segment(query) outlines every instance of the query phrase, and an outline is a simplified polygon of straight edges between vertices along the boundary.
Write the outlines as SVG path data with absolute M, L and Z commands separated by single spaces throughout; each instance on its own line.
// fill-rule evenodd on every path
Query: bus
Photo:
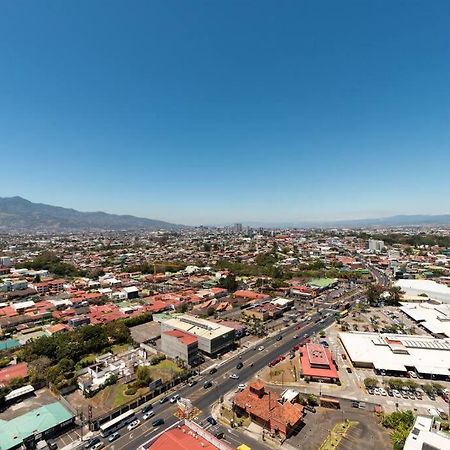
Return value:
M 102 437 L 106 437 L 133 421 L 135 417 L 135 410 L 130 410 L 101 425 L 100 426 L 100 430 Z
M 340 312 L 340 318 L 344 318 L 348 316 L 349 312 L 349 311 L 350 310 L 346 309 Z

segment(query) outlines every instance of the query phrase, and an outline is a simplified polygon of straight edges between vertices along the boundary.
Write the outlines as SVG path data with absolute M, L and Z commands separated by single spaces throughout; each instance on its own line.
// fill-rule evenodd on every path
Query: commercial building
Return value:
M 226 442 L 220 440 L 212 434 L 201 427 L 196 423 L 185 419 L 178 422 L 139 447 L 138 450 L 187 450 L 194 449 L 217 450 L 233 450 Z
M 422 303 L 402 303 L 400 310 L 417 323 L 417 325 L 424 329 L 435 337 L 440 338 L 450 338 L 450 304 Z
M 243 390 L 235 395 L 233 403 L 233 408 L 238 415 L 244 415 L 250 417 L 250 419 L 261 426 L 266 430 L 276 434 L 282 438 L 287 438 L 298 428 L 304 416 L 304 407 L 298 403 L 292 403 L 288 401 L 282 402 L 278 394 L 275 392 L 265 388 L 264 384 L 257 380 L 251 383 Z
M 396 281 L 395 285 L 401 288 L 404 293 L 405 300 L 416 300 L 423 301 L 428 299 L 440 301 L 446 303 L 450 303 L 450 287 L 431 280 L 401 279 Z
M 236 334 L 234 329 L 222 325 L 214 322 L 198 318 L 188 315 L 182 315 L 176 318 L 161 321 L 161 333 L 172 330 L 179 330 L 196 337 L 198 341 L 198 349 L 208 355 L 216 355 L 229 349 L 234 343 Z
M 422 416 L 417 416 L 412 429 L 405 442 L 404 450 L 445 450 L 450 448 L 450 437 L 447 433 L 439 432 L 433 428 L 433 423 L 434 421 L 432 417 Z
M 34 444 L 42 439 L 47 439 L 74 422 L 75 416 L 59 402 L 54 402 L 31 411 L 8 421 L 0 420 L 0 450 L 11 450 L 23 447 L 27 448 L 34 448 Z
M 330 382 L 335 382 L 339 380 L 339 376 L 336 365 L 329 350 L 320 344 L 308 343 L 300 348 L 300 358 L 303 376 L 312 380 L 318 380 Z
M 404 375 L 409 371 L 415 371 L 424 378 L 445 379 L 450 379 L 450 339 L 437 339 L 429 336 L 417 335 L 406 335 L 352 332 L 339 333 L 339 338 L 354 366 L 359 367 L 372 368 L 377 371 L 383 371 L 388 375 Z
M 170 330 L 162 333 L 161 336 L 161 351 L 169 357 L 176 360 L 178 358 L 190 365 L 192 365 L 198 358 L 198 338 L 181 330 Z

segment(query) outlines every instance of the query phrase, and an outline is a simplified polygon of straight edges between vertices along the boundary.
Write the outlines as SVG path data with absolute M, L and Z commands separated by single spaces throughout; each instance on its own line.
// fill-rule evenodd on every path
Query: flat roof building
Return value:
M 198 339 L 193 335 L 180 330 L 170 330 L 162 333 L 161 336 L 161 351 L 169 357 L 173 359 L 179 359 L 192 366 L 196 361 L 198 357 Z
M 198 318 L 188 315 L 183 315 L 176 318 L 161 321 L 161 333 L 172 330 L 179 330 L 196 337 L 198 341 L 198 349 L 209 355 L 216 355 L 221 352 L 228 350 L 234 342 L 236 333 L 234 329 L 214 322 Z
M 437 339 L 430 336 L 385 334 L 358 332 L 339 333 L 339 338 L 353 364 L 358 367 L 372 368 L 378 371 L 384 371 L 388 374 L 404 374 L 408 371 L 413 370 L 425 377 L 446 379 L 450 377 L 450 339 Z

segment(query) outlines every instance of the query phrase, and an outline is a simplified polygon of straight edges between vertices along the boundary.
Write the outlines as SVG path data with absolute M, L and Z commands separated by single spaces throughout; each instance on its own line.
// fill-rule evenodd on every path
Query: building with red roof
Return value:
M 313 343 L 305 343 L 307 344 L 300 347 L 300 358 L 303 376 L 314 380 L 318 380 L 330 382 L 335 382 L 339 380 L 339 376 L 336 365 L 329 350 L 322 345 Z
M 26 378 L 28 375 L 28 364 L 24 362 L 8 366 L 0 370 L 0 386 L 7 386 L 13 379 L 18 378 Z
M 161 351 L 169 357 L 174 359 L 178 358 L 190 365 L 193 365 L 198 358 L 198 341 L 197 337 L 181 330 L 174 329 L 162 332 L 161 335 Z
M 292 403 L 288 401 L 282 403 L 278 394 L 266 388 L 264 384 L 257 379 L 251 383 L 243 390 L 235 395 L 233 403 L 233 407 L 237 414 L 248 416 L 253 421 L 261 426 L 266 430 L 276 434 L 283 438 L 287 438 L 299 427 L 304 415 L 304 407 L 298 403 Z
M 182 420 L 153 438 L 139 447 L 138 450 L 193 450 L 197 449 L 202 450 L 233 450 L 229 445 L 201 427 L 197 424 L 188 420 Z

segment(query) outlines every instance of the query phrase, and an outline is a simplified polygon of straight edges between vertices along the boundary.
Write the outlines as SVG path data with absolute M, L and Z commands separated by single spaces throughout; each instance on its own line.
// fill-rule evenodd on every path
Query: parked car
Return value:
M 238 390 L 240 390 L 240 391 L 244 389 L 245 389 L 246 385 L 247 384 L 239 384 L 238 386 Z
M 374 388 L 374 394 L 376 395 L 380 395 L 380 389 L 378 388 Z
M 84 448 L 86 448 L 87 449 L 92 447 L 96 444 L 100 442 L 101 442 L 99 438 L 100 437 L 95 437 L 90 439 L 85 443 Z
M 98 450 L 104 447 L 104 443 L 100 441 L 101 442 L 98 442 L 94 445 L 91 447 L 91 450 Z
M 206 421 L 209 423 L 214 426 L 217 425 L 217 421 L 211 416 L 210 416 L 206 418 Z
M 369 389 L 367 390 L 370 395 L 374 395 L 374 389 L 371 388 L 367 388 Z
M 154 420 L 153 419 L 152 426 L 155 427 L 156 427 L 164 424 L 164 419 L 162 418 L 158 418 Z
M 217 369 L 218 368 L 214 367 L 209 370 L 209 374 L 211 375 L 217 372 Z
M 408 376 L 412 378 L 417 378 L 417 374 L 413 371 L 408 371 Z
M 137 419 L 133 421 L 127 426 L 128 431 L 129 430 L 130 431 L 139 426 L 141 422 L 139 421 L 141 420 Z
M 115 432 L 109 436 L 108 440 L 109 442 L 113 442 L 114 441 L 120 437 L 120 433 L 119 432 Z

